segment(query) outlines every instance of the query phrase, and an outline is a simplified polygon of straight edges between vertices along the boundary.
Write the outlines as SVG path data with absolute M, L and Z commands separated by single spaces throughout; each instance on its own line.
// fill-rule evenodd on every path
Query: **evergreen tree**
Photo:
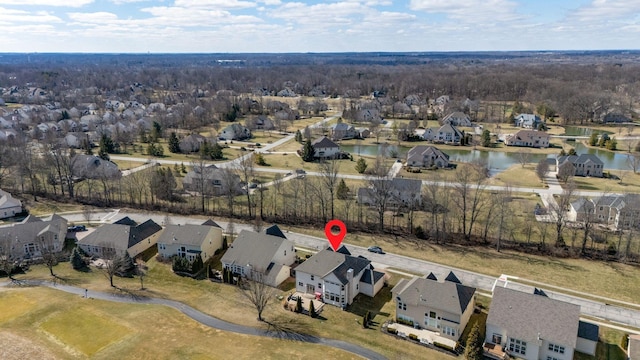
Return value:
M 471 331 L 468 336 L 466 341 L 466 345 L 464 353 L 464 359 L 469 360 L 483 360 L 483 351 L 482 347 L 483 341 L 480 335 L 479 325 L 476 322 L 473 326 Z
M 214 142 L 210 149 L 209 156 L 214 160 L 219 160 L 223 159 L 224 155 L 223 154 L 222 147 L 216 142 Z
M 350 192 L 350 191 L 345 182 L 344 179 L 341 179 L 338 185 L 336 190 L 336 194 L 337 198 L 341 200 L 345 200 L 349 198 Z
M 75 247 L 74 247 L 71 254 L 70 259 L 71 264 L 74 270 L 82 270 L 86 269 L 86 264 L 77 246 Z
M 593 132 L 590 136 L 589 141 L 589 145 L 592 146 L 596 146 L 598 141 L 598 137 L 597 133 Z
M 310 140 L 307 140 L 304 145 L 302 153 L 302 157 L 303 161 L 307 162 L 311 162 L 314 160 L 315 150 L 312 145 Z
M 172 153 L 180 153 L 179 140 L 175 132 L 171 132 L 171 134 L 168 142 L 169 150 Z
M 202 259 L 200 255 L 198 254 L 195 259 L 191 265 L 191 273 L 194 274 L 195 274 L 204 269 L 204 264 Z
M 254 161 L 257 165 L 262 166 L 266 166 L 268 165 L 262 153 L 256 153 L 254 157 Z
M 362 324 L 363 328 L 368 328 L 369 322 L 369 311 L 365 311 L 367 312 L 363 315 Z
M 295 312 L 298 313 L 302 313 L 302 301 L 300 296 L 298 296 L 296 303 Z
M 303 138 L 302 134 L 300 130 L 297 130 L 295 134 L 295 141 L 299 142 L 297 143 L 301 143 L 303 142 Z
M 181 172 L 185 174 L 187 173 L 186 167 L 185 167 L 184 163 L 181 163 Z
M 227 283 L 229 282 L 228 277 L 228 273 L 227 268 L 224 268 L 222 271 L 222 273 L 223 283 Z
M 576 150 L 573 148 L 571 148 L 568 153 L 569 156 L 577 155 Z
M 607 141 L 610 139 L 608 135 L 609 134 L 604 133 L 602 134 L 601 135 L 599 141 L 598 146 L 603 147 L 605 146 Z
M 609 150 L 613 150 L 614 152 L 617 148 L 617 141 L 614 136 L 613 138 L 606 142 L 606 148 Z
M 359 158 L 356 163 L 355 169 L 359 174 L 363 174 L 366 170 L 368 166 L 365 159 L 363 158 Z
M 131 277 L 134 273 L 136 269 L 135 263 L 134 263 L 132 258 L 130 256 L 127 251 L 125 251 L 120 261 L 121 261 L 121 265 L 119 269 L 118 270 L 117 275 L 123 277 Z
M 315 318 L 317 317 L 317 312 L 316 314 L 314 303 L 312 299 L 310 302 L 309 309 L 309 313 L 310 317 Z
M 486 130 L 483 131 L 482 136 L 482 146 L 485 147 L 490 147 L 491 145 L 491 140 L 490 131 L 486 129 Z
M 152 142 L 156 142 L 159 140 L 158 139 L 162 138 L 162 128 L 160 124 L 156 121 L 154 121 L 152 125 L 152 127 L 150 137 Z
M 226 236 L 223 237 L 222 250 L 227 250 L 228 248 L 228 241 Z

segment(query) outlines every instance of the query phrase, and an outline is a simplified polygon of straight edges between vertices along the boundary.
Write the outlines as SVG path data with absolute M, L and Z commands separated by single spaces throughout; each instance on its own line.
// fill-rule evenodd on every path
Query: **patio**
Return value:
M 450 348 L 454 350 L 457 348 L 457 342 L 448 338 L 440 336 L 439 333 L 423 329 L 416 329 L 412 327 L 396 323 L 388 324 L 388 328 L 397 330 L 397 335 L 405 338 L 409 338 L 409 334 L 413 334 L 417 336 L 419 342 L 426 344 L 434 345 L 435 343 L 443 345 Z
M 507 355 L 505 351 L 502 347 L 502 346 L 498 344 L 489 343 L 485 343 L 483 344 L 484 356 L 488 357 L 492 359 L 503 360 L 507 358 Z
M 297 302 L 297 298 L 300 297 L 302 305 L 303 312 L 308 314 L 310 304 L 313 300 L 315 312 L 318 314 L 321 312 L 325 304 L 318 300 L 316 300 L 314 295 L 305 293 L 296 292 L 291 294 L 287 297 L 287 309 L 291 311 L 295 311 L 296 306 Z

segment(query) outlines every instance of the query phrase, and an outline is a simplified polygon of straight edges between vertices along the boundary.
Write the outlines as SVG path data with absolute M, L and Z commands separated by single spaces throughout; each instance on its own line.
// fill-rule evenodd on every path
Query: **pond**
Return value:
M 597 130 L 589 128 L 580 127 L 574 126 L 565 126 L 565 133 L 562 135 L 575 136 L 589 136 L 593 133 L 598 134 L 604 133 L 608 134 L 612 134 L 613 133 L 609 131 Z
M 520 154 L 513 152 L 485 151 L 479 148 L 476 151 L 469 147 L 461 147 L 458 149 L 449 149 L 444 152 L 449 155 L 451 161 L 455 163 L 468 163 L 476 161 L 480 161 L 485 162 L 488 166 L 492 175 L 498 173 L 507 169 L 513 165 L 520 163 Z M 598 156 L 604 163 L 604 170 L 629 170 L 627 163 L 627 153 L 622 151 L 614 152 L 593 148 L 589 148 L 579 142 L 570 142 L 566 143 L 575 149 L 578 154 L 588 153 Z M 341 149 L 354 155 L 360 155 L 375 156 L 379 154 L 390 157 L 395 154 L 398 158 L 405 159 L 407 153 L 410 148 L 406 147 L 386 144 L 380 144 L 378 145 L 342 145 Z M 532 152 L 528 156 L 528 162 L 532 163 L 536 163 L 545 158 L 555 158 L 556 154 L 537 154 L 535 149 L 528 149 Z M 425 143 L 416 143 L 416 145 L 428 145 Z

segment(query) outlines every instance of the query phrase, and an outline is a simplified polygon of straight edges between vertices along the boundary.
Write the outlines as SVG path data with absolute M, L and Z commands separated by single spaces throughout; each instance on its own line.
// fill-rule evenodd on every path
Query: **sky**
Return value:
M 640 49 L 640 0 L 349 0 L 315 1 L 261 0 L 0 0 L 0 52 L 167 53 L 346 52 L 388 51 L 467 51 Z

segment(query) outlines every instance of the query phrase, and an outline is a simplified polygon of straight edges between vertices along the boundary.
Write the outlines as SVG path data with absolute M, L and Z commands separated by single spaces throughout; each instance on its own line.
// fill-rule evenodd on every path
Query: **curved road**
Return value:
M 124 303 L 161 305 L 170 307 L 179 311 L 192 319 L 212 328 L 245 335 L 259 336 L 292 341 L 297 341 L 328 346 L 339 349 L 358 355 L 367 359 L 375 359 L 384 360 L 388 358 L 376 352 L 348 342 L 337 340 L 296 333 L 271 330 L 266 330 L 230 323 L 213 317 L 203 313 L 187 305 L 180 302 L 171 300 L 158 298 L 127 295 L 122 295 L 93 291 L 88 291 L 88 297 L 96 299 Z M 85 295 L 85 289 L 77 287 L 61 284 L 55 284 L 49 281 L 39 281 L 21 281 L 20 283 L 32 286 L 45 286 L 54 289 L 81 296 Z M 10 282 L 2 282 L 0 286 L 7 286 Z

